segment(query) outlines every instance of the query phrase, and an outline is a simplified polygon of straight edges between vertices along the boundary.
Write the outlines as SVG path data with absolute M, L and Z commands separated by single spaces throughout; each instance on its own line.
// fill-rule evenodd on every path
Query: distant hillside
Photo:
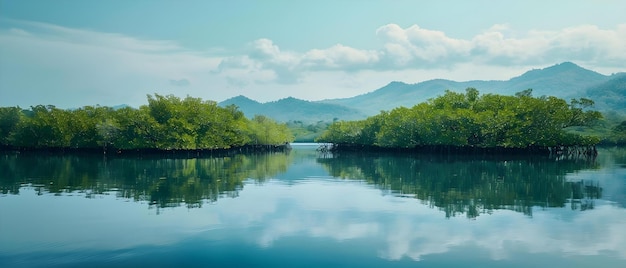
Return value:
M 469 87 L 477 88 L 482 93 L 495 93 L 509 95 L 532 87 L 534 96 L 549 95 L 568 99 L 586 96 L 588 88 L 607 82 L 613 76 L 606 76 L 590 70 L 585 69 L 571 62 L 566 62 L 542 69 L 532 70 L 506 81 L 474 81 L 458 82 L 440 79 L 431 80 L 415 84 L 408 84 L 401 82 L 393 82 L 381 88 L 369 93 L 349 98 L 323 100 L 322 103 L 326 103 L 342 105 L 359 110 L 368 115 L 378 114 L 382 110 L 389 110 L 399 106 L 409 107 L 442 94 L 446 90 L 462 92 Z
M 461 91 L 468 87 L 475 87 L 484 92 L 486 82 L 482 81 L 458 82 L 439 79 L 422 82 L 417 84 L 408 84 L 401 82 L 392 82 L 385 86 L 372 92 L 350 98 L 323 100 L 322 103 L 328 103 L 342 105 L 354 108 L 368 115 L 378 114 L 382 110 L 389 110 L 401 106 L 410 107 L 416 104 L 437 96 L 443 94 L 446 89 L 457 91 Z M 496 83 L 499 81 L 490 81 Z
M 612 110 L 623 113 L 626 113 L 626 73 L 621 73 L 612 76 L 612 79 L 601 84 L 591 87 L 586 91 L 587 97 L 595 101 L 596 103 L 596 108 L 603 110 Z
M 349 98 L 334 99 L 312 102 L 292 98 L 288 98 L 266 103 L 260 103 L 242 96 L 232 98 L 220 103 L 221 106 L 233 104 L 239 107 L 248 117 L 252 117 L 256 114 L 262 114 L 283 122 L 296 120 L 313 123 L 318 121 L 347 120 L 361 119 L 377 114 L 382 110 L 390 110 L 400 106 L 411 107 L 416 104 L 441 95 L 447 90 L 462 92 L 469 87 L 477 88 L 481 93 L 492 93 L 510 95 L 532 87 L 534 96 L 554 96 L 566 99 L 585 97 L 593 99 L 596 103 L 596 108 L 600 110 L 609 110 L 624 111 L 626 107 L 626 73 L 617 74 L 608 76 L 583 68 L 571 62 L 566 62 L 541 69 L 530 70 L 521 75 L 505 81 L 483 81 L 479 80 L 462 82 L 440 79 L 429 80 L 415 84 L 408 84 L 401 82 L 392 82 L 383 87 L 368 93 Z
M 125 108 L 130 107 L 129 105 L 125 104 L 119 104 L 121 105 L 116 105 L 111 107 L 112 109 L 117 110 Z
M 264 115 L 280 122 L 285 122 L 295 120 L 312 123 L 320 121 L 347 120 L 353 120 L 365 118 L 366 115 L 357 110 L 340 105 L 307 101 L 298 99 L 291 97 L 272 102 L 260 103 L 243 96 L 238 96 L 219 103 L 220 106 L 236 105 L 247 117 L 251 118 L 257 115 Z
M 531 70 L 518 77 L 513 78 L 507 81 L 506 88 L 497 91 L 513 93 L 526 89 L 531 88 L 536 96 L 549 95 L 560 97 L 572 97 L 584 95 L 588 88 L 607 81 L 612 77 L 603 75 L 591 70 L 585 69 L 571 62 L 567 62 L 542 69 Z
M 239 107 L 239 110 L 243 112 L 247 117 L 251 118 L 257 114 L 262 114 L 263 104 L 248 98 L 244 96 L 240 95 L 226 100 L 217 104 L 222 107 L 233 105 Z

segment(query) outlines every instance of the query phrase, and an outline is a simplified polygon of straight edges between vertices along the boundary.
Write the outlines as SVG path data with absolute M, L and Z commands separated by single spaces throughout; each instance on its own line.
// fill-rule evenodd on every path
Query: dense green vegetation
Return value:
M 248 120 L 236 106 L 220 107 L 214 101 L 204 101 L 199 98 L 187 97 L 183 99 L 170 95 L 166 96 L 157 95 L 148 95 L 148 104 L 135 109 L 129 107 L 116 110 L 110 107 L 88 106 L 73 110 L 65 110 L 50 106 L 39 105 L 25 111 L 17 107 L 0 107 L 0 146 L 12 148 L 93 148 L 181 150 L 211 149 L 223 149 L 248 145 L 279 145 L 294 140 L 285 124 L 280 124 L 269 118 L 262 116 L 257 116 Z
M 613 111 L 603 112 L 603 118 L 588 126 L 581 126 L 571 127 L 566 129 L 568 132 L 581 135 L 594 136 L 601 137 L 600 145 L 616 146 L 614 145 L 622 146 L 626 145 L 626 123 L 626 115 Z
M 569 103 L 562 99 L 554 97 L 533 97 L 530 89 L 518 93 L 513 96 L 490 94 L 480 95 L 478 89 L 468 88 L 465 94 L 447 91 L 444 95 L 416 105 L 411 108 L 400 107 L 359 121 L 342 121 L 333 123 L 317 141 L 331 143 L 338 145 L 359 145 L 392 148 L 413 148 L 423 146 L 482 148 L 502 148 L 525 149 L 550 148 L 558 146 L 593 146 L 601 140 L 597 137 L 580 135 L 565 130 L 577 126 L 589 126 L 603 116 L 599 112 L 591 110 L 594 101 L 585 98 L 574 99 Z
M 314 142 L 316 138 L 317 138 L 327 129 L 331 122 L 325 121 L 319 121 L 315 123 L 311 123 L 307 124 L 307 123 L 300 120 L 294 120 L 286 122 L 287 126 L 293 134 L 295 142 Z

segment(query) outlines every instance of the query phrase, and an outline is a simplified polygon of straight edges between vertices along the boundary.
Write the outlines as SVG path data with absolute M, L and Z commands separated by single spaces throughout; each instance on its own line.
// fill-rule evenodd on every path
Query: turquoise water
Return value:
M 105 158 L 101 156 L 67 156 L 4 153 L 0 159 L 0 267 L 170 267 L 174 266 L 219 267 L 605 267 L 626 267 L 626 150 L 602 149 L 597 159 L 551 159 L 540 157 L 359 154 L 327 155 L 315 152 L 316 145 L 296 145 L 290 153 L 243 155 L 197 159 L 129 158 Z

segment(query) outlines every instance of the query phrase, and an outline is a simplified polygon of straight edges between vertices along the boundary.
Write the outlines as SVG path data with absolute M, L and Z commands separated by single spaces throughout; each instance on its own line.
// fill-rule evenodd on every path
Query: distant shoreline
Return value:
M 61 154 L 85 154 L 94 155 L 117 156 L 164 156 L 187 157 L 198 157 L 222 155 L 231 155 L 241 153 L 261 153 L 284 152 L 291 150 L 291 144 L 282 144 L 280 145 L 249 145 L 227 148 L 205 149 L 168 149 L 146 148 L 137 149 L 97 148 L 61 148 L 55 147 L 37 148 L 6 146 L 0 146 L 0 152 L 38 153 Z
M 559 146 L 549 147 L 531 146 L 524 148 L 490 147 L 462 146 L 432 145 L 428 145 L 405 148 L 389 147 L 382 147 L 369 145 L 349 144 L 336 144 L 328 143 L 320 146 L 319 151 L 336 153 L 347 152 L 363 152 L 408 153 L 423 153 L 449 155 L 474 155 L 497 154 L 523 155 L 570 156 L 584 156 L 593 157 L 597 156 L 597 150 L 596 146 Z

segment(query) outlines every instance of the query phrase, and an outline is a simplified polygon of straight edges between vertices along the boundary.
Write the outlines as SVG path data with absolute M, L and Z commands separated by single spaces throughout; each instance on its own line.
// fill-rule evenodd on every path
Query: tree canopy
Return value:
M 590 109 L 593 105 L 593 101 L 585 98 L 574 99 L 569 103 L 562 99 L 554 97 L 533 97 L 531 89 L 520 92 L 512 96 L 489 94 L 480 95 L 476 88 L 467 88 L 465 94 L 448 91 L 443 95 L 409 108 L 401 107 L 358 121 L 344 121 L 336 122 L 329 126 L 328 130 L 319 137 L 317 141 L 337 144 L 360 145 L 369 145 L 390 148 L 412 148 L 422 146 L 447 146 L 492 148 L 496 147 L 515 148 L 570 146 L 588 146 L 597 144 L 600 140 L 596 137 L 584 136 L 566 132 L 564 128 L 588 125 L 602 117 L 600 113 Z
M 199 98 L 187 97 L 182 99 L 172 95 L 165 96 L 157 94 L 147 96 L 148 104 L 135 109 L 128 107 L 116 110 L 109 107 L 95 106 L 87 106 L 73 110 L 64 110 L 51 105 L 39 105 L 25 111 L 17 107 L 0 107 L 0 146 L 27 148 L 86 148 L 111 147 L 117 149 L 159 149 L 168 150 L 223 149 L 247 145 L 278 145 L 293 141 L 293 137 L 285 125 L 268 118 L 247 119 L 236 106 L 220 107 L 213 101 L 204 101 Z

